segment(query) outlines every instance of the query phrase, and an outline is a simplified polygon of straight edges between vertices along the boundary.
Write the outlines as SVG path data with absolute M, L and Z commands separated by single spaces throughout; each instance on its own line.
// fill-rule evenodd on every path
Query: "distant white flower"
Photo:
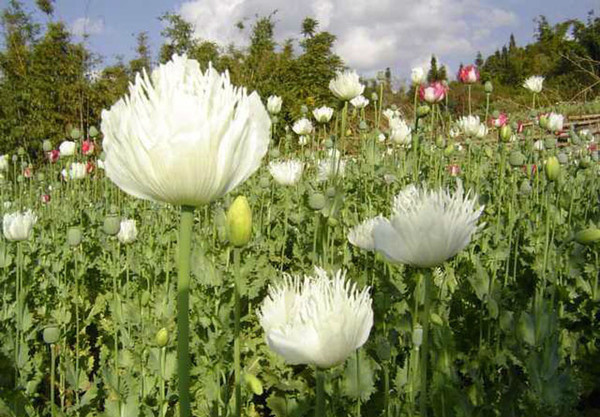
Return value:
M 287 160 L 289 161 L 276 162 L 274 161 L 270 163 L 268 168 L 275 181 L 279 184 L 289 186 L 294 185 L 298 182 L 301 177 L 304 167 L 303 163 L 297 160 Z
M 79 163 L 75 162 L 71 163 L 68 171 L 65 169 L 62 170 L 62 176 L 66 179 L 82 179 L 86 177 L 87 171 L 87 165 L 84 163 Z
M 330 278 L 324 270 L 315 267 L 315 276 L 294 277 L 284 273 L 284 282 L 269 286 L 268 294 L 258 312 L 259 321 L 265 332 L 266 342 L 270 349 L 282 357 L 288 364 L 303 364 L 314 365 L 320 368 L 329 368 L 342 362 L 367 341 L 373 322 L 372 302 L 369 293 L 369 286 L 359 291 L 355 285 L 345 278 L 345 271 L 338 271 Z
M 413 185 L 408 186 L 396 196 L 393 206 L 393 213 L 389 221 L 376 224 L 373 230 L 375 249 L 394 262 L 407 264 L 419 267 L 431 267 L 439 265 L 456 254 L 469 244 L 472 235 L 478 229 L 477 222 L 483 210 L 483 207 L 476 209 L 477 197 L 469 198 L 469 192 L 465 195 L 459 182 L 458 190 L 452 195 L 446 190 L 431 191 L 424 188 L 419 189 Z
M 120 223 L 120 227 L 119 231 L 117 235 L 118 240 L 123 244 L 127 244 L 131 243 L 135 241 L 137 237 L 137 233 L 136 221 L 133 219 L 123 219 Z
M 358 74 L 354 71 L 347 71 L 343 72 L 337 72 L 336 77 L 330 81 L 329 86 L 330 91 L 337 97 L 342 100 L 348 101 L 363 93 L 365 87 L 360 82 Z
M 3 207 L 4 209 L 8 209 L 12 206 L 12 202 L 10 201 L 5 201 L 3 204 Z
M 337 176 L 341 177 L 345 174 L 346 161 L 341 158 L 341 153 L 337 150 L 330 150 L 326 158 L 318 161 L 317 170 L 317 180 L 322 182 L 327 180 L 332 177 Z
M 387 108 L 382 113 L 388 120 L 389 121 L 390 121 L 395 118 L 399 118 L 400 117 L 400 113 L 399 110 L 395 109 Z
M 539 93 L 542 91 L 543 85 L 544 77 L 540 76 L 531 76 L 524 81 L 523 86 L 525 88 L 534 93 Z
M 76 148 L 76 143 L 73 141 L 63 141 L 59 146 L 60 157 L 61 156 L 71 156 L 75 154 Z
M 304 118 L 297 120 L 293 125 L 292 129 L 296 134 L 301 135 L 309 135 L 311 134 L 313 130 L 313 126 L 311 122 L 307 118 Z
M 267 108 L 268 112 L 272 115 L 274 115 L 278 114 L 281 110 L 282 105 L 282 101 L 281 97 L 274 95 L 273 95 L 268 98 L 267 103 Z
M 373 237 L 373 228 L 381 222 L 386 222 L 387 220 L 383 216 L 378 216 L 373 218 L 366 220 L 350 229 L 348 235 L 348 239 L 351 244 L 360 248 L 364 250 L 371 251 L 375 250 L 375 243 Z
M 366 107 L 369 103 L 368 99 L 361 95 L 359 95 L 352 99 L 350 102 L 354 107 L 358 109 L 362 109 Z
M 545 146 L 543 141 L 542 140 L 538 140 L 534 142 L 533 147 L 534 150 L 541 151 L 545 149 Z
M 21 241 L 29 239 L 34 225 L 37 221 L 37 217 L 31 210 L 27 210 L 25 213 L 17 212 L 9 214 L 5 214 L 3 218 L 3 232 L 6 239 L 10 241 Z
M 562 130 L 563 129 L 564 117 L 563 115 L 552 112 L 547 116 L 547 129 L 552 132 L 558 132 Z
M 419 85 L 425 83 L 427 79 L 427 76 L 425 70 L 421 67 L 416 67 L 411 69 L 411 80 L 414 85 Z
M 455 128 L 451 128 L 449 131 L 449 136 L 452 138 L 457 138 L 460 134 L 460 130 Z
M 309 140 L 309 136 L 307 135 L 301 135 L 298 137 L 298 141 L 299 145 L 303 146 L 307 145 Z
M 460 118 L 457 122 L 457 126 L 460 130 L 465 136 L 474 137 L 483 137 L 487 133 L 487 129 L 485 125 L 480 122 L 479 116 L 468 115 Z
M 8 155 L 4 154 L 0 156 L 0 171 L 4 171 L 8 170 L 9 166 L 9 160 Z
M 103 160 L 99 159 L 98 158 L 97 163 L 98 168 L 104 170 L 105 167 L 104 162 Z
M 380 133 L 378 136 L 378 140 L 380 143 L 385 141 L 386 139 L 386 137 L 384 133 Z
M 323 107 L 315 108 L 313 111 L 313 115 L 314 117 L 318 123 L 326 123 L 330 121 L 333 115 L 333 109 L 329 107 L 325 106 L 321 106 Z
M 412 130 L 404 120 L 398 118 L 390 119 L 390 139 L 395 143 L 401 145 L 407 145 L 411 144 L 412 140 L 412 136 L 411 134 Z

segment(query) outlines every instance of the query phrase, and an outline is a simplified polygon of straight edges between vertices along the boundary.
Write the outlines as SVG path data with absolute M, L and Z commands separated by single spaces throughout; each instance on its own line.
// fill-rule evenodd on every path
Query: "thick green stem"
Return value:
M 471 86 L 469 83 L 468 88 L 468 103 L 469 115 L 473 114 L 472 113 L 471 98 Z
M 325 371 L 318 368 L 315 369 L 316 385 L 316 398 L 315 413 L 315 417 L 325 417 L 326 413 L 325 394 L 324 389 L 325 375 Z
M 390 387 L 389 382 L 389 368 L 388 366 L 384 366 L 384 398 L 383 402 L 384 412 L 384 417 L 389 417 L 389 391 Z
M 51 416 L 54 417 L 55 413 L 55 406 L 54 402 L 55 396 L 55 348 L 54 344 L 50 344 L 51 356 L 51 361 L 50 382 L 51 386 L 50 387 L 50 398 Z
M 423 277 L 424 281 L 424 307 L 422 320 L 423 322 L 423 336 L 421 348 L 421 381 L 420 404 L 420 413 L 422 417 L 427 417 L 427 400 L 428 396 L 427 391 L 428 357 L 429 345 L 429 321 L 430 309 L 431 287 L 431 271 L 426 270 Z
M 177 329 L 178 327 L 177 344 L 178 379 L 179 397 L 180 417 L 191 417 L 190 392 L 190 370 L 191 364 L 189 352 L 189 297 L 191 242 L 193 221 L 193 208 L 188 206 L 183 206 L 181 212 L 181 218 L 179 234 L 178 251 L 178 287 L 177 310 Z
M 356 417 L 360 417 L 361 413 L 361 401 L 360 382 L 360 349 L 356 349 L 356 360 L 357 364 L 356 369 L 356 384 L 358 393 L 357 397 L 356 412 Z
M 235 413 L 236 417 L 241 417 L 241 376 L 240 353 L 240 322 L 241 310 L 240 299 L 239 276 L 241 272 L 240 263 L 240 249 L 235 247 L 234 252 L 234 362 L 235 384 Z

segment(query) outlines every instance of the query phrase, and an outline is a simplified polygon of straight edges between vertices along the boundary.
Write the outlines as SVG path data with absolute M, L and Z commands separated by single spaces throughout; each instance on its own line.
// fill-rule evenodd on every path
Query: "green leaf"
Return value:
M 375 390 L 374 369 L 375 363 L 361 350 L 359 350 L 357 362 L 357 353 L 352 354 L 346 362 L 346 366 L 342 383 L 343 394 L 351 398 L 359 398 L 363 401 L 367 401 Z

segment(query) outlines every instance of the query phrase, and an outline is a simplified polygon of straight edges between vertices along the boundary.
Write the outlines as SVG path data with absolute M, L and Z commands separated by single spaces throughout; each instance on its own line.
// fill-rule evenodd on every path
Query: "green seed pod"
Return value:
M 259 186 L 262 188 L 268 188 L 270 185 L 270 181 L 268 177 L 266 176 L 264 176 L 260 178 L 259 182 Z
M 378 94 L 375 92 L 374 91 L 371 95 L 371 100 L 375 102 L 376 101 L 378 100 Z
M 544 140 L 544 147 L 547 149 L 552 149 L 556 148 L 556 144 L 557 144 L 556 138 L 552 137 L 549 137 Z
M 363 120 L 361 120 L 359 124 L 359 129 L 364 130 L 368 129 L 368 127 L 367 123 Z
M 163 327 L 156 333 L 155 338 L 156 343 L 160 348 L 167 346 L 169 342 L 169 334 L 167 329 Z
M 67 231 L 67 243 L 71 246 L 76 246 L 80 244 L 82 240 L 82 232 L 80 227 L 74 226 L 70 227 Z
M 493 92 L 493 85 L 491 81 L 486 81 L 484 85 L 484 87 L 485 93 L 490 94 Z
M 532 190 L 532 188 L 529 182 L 530 181 L 525 180 L 521 183 L 520 188 L 520 193 L 526 195 L 530 194 Z
M 321 193 L 314 193 L 309 196 L 308 203 L 311 209 L 316 210 L 321 210 L 325 207 L 326 203 L 326 197 Z
M 417 108 L 417 117 L 421 118 L 425 117 L 429 114 L 431 109 L 430 108 L 428 105 L 422 105 Z
M 416 347 L 420 347 L 422 343 L 423 335 L 423 329 L 421 325 L 417 324 L 413 330 L 412 335 L 412 339 L 413 343 Z
M 90 137 L 93 138 L 97 137 L 99 133 L 96 127 L 95 126 L 91 126 L 88 131 Z
M 512 130 L 511 126 L 507 125 L 505 125 L 500 128 L 499 134 L 503 142 L 509 142 L 512 136 Z
M 332 186 L 329 186 L 326 191 L 326 195 L 328 198 L 332 198 L 335 197 L 336 193 L 336 188 Z
M 26 153 L 25 149 L 23 148 L 25 147 L 19 147 L 17 151 L 17 154 L 20 156 L 24 156 Z
M 597 242 L 600 242 L 600 229 L 596 228 L 589 228 L 578 232 L 575 236 L 575 241 L 580 244 L 585 245 L 591 245 Z
M 271 157 L 274 158 L 278 158 L 280 155 L 280 151 L 276 148 L 274 148 L 271 152 Z
M 45 180 L 45 176 L 44 173 L 40 172 L 41 173 L 37 173 L 36 177 L 39 182 L 43 182 Z
M 324 145 L 327 149 L 331 149 L 333 146 L 333 141 L 331 139 L 327 139 L 324 141 Z
M 548 125 L 548 116 L 545 114 L 544 114 L 539 117 L 539 126 L 544 129 L 546 129 Z
M 50 140 L 44 140 L 42 144 L 42 148 L 44 152 L 50 152 L 52 149 L 52 144 Z
M 144 290 L 142 293 L 140 301 L 142 306 L 147 306 L 151 296 L 148 290 Z
M 332 217 L 329 217 L 327 220 L 328 225 L 332 227 L 334 227 L 338 225 L 339 223 L 340 222 L 336 219 Z
M 525 162 L 525 156 L 519 151 L 514 151 L 510 153 L 509 158 L 509 162 L 511 166 L 516 167 L 522 166 Z
M 259 396 L 263 394 L 263 386 L 260 380 L 254 375 L 245 372 L 244 376 L 244 380 L 249 390 L 254 394 Z
M 60 336 L 60 331 L 58 327 L 54 325 L 49 325 L 43 329 L 43 339 L 45 343 L 50 344 L 54 344 L 59 340 Z
M 546 162 L 545 169 L 548 180 L 553 181 L 557 180 L 560 174 L 560 164 L 558 160 L 555 156 L 551 156 Z
M 238 196 L 231 205 L 227 213 L 229 240 L 232 245 L 238 247 L 245 246 L 250 241 L 252 233 L 252 212 L 247 199 L 245 196 Z
M 105 217 L 103 224 L 103 231 L 108 235 L 113 236 L 118 234 L 120 229 L 120 222 L 121 220 L 119 216 L 112 214 Z
M 79 139 L 81 136 L 81 131 L 77 128 L 73 128 L 70 133 L 70 137 L 75 140 Z
M 560 164 L 564 165 L 568 163 L 569 159 L 568 155 L 566 153 L 562 152 L 558 154 L 557 157 L 560 163 Z

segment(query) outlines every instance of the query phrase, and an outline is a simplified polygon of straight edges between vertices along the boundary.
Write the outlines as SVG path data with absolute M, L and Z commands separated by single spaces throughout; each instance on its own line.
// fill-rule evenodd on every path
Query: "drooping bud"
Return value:
M 600 241 L 600 229 L 593 227 L 578 232 L 575 236 L 575 241 L 583 245 L 590 245 Z
M 560 174 L 560 163 L 556 157 L 555 156 L 551 156 L 546 162 L 545 169 L 548 180 L 553 181 L 557 180 Z
M 227 213 L 228 228 L 229 234 L 229 240 L 233 246 L 240 247 L 245 246 L 250 240 L 252 233 L 252 212 L 246 196 L 238 196 L 231 205 Z

